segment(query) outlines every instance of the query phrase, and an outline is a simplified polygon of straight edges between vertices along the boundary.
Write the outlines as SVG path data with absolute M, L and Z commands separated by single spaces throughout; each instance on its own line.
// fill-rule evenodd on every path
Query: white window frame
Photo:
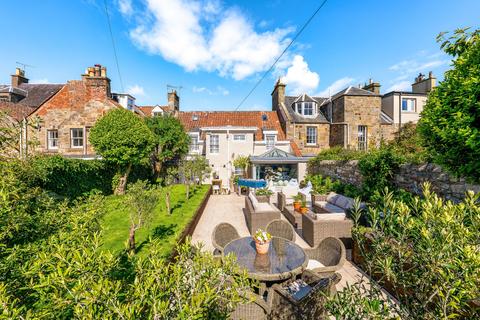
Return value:
M 218 154 L 219 152 L 219 144 L 220 146 L 219 135 L 217 134 L 211 134 L 209 138 L 210 143 L 209 146 L 209 153 L 212 154 Z M 213 140 L 216 140 L 216 142 L 215 144 L 211 143 L 214 141 Z M 214 137 L 215 139 L 213 139 Z
M 245 142 L 246 140 L 246 135 L 244 134 L 234 134 L 233 136 L 233 140 L 239 142 Z
M 315 114 L 314 110 L 314 106 L 313 102 L 304 102 L 303 109 L 303 115 L 306 116 L 313 116 Z M 307 108 L 309 112 L 307 115 Z
M 317 145 L 318 134 L 318 130 L 317 127 L 309 126 L 307 126 L 306 129 L 306 144 L 309 145 Z M 313 135 L 311 132 L 308 131 L 312 130 L 314 131 Z M 313 138 L 313 142 L 312 140 L 309 139 L 312 138 Z M 308 141 L 310 140 L 310 142 Z
M 416 112 L 416 99 L 412 98 L 402 98 L 402 103 L 401 108 L 402 112 Z M 404 109 L 404 100 L 406 103 L 406 109 Z
M 199 150 L 199 136 L 196 134 L 191 134 L 190 137 L 191 138 L 190 145 L 190 151 L 194 152 L 198 152 Z
M 296 111 L 297 113 L 302 115 L 303 113 L 303 103 L 297 102 L 296 105 Z
M 58 150 L 59 146 L 59 139 L 58 130 L 56 129 L 49 129 L 51 130 L 47 130 L 47 149 L 50 150 Z M 51 137 L 50 133 L 56 133 L 56 137 Z M 54 142 L 56 143 L 51 143 Z
M 368 126 L 363 125 L 359 125 L 357 131 L 358 129 L 358 136 L 357 140 L 358 144 L 357 143 L 358 150 L 367 150 L 368 146 Z
M 269 150 L 275 147 L 276 142 L 277 138 L 277 135 L 273 134 L 266 134 L 265 137 L 265 143 L 267 150 Z
M 84 148 L 84 143 L 85 135 L 84 128 L 71 128 L 70 131 L 70 142 L 71 148 L 74 148 L 79 149 Z M 74 137 L 74 132 L 81 132 L 81 137 Z M 79 140 L 81 141 L 81 145 L 77 145 L 77 147 L 74 142 L 75 140 Z

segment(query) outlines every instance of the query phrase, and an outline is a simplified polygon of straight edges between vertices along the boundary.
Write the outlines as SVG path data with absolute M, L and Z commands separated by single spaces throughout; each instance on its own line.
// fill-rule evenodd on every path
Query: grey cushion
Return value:
M 342 208 L 337 206 L 330 203 L 327 203 L 322 207 L 325 208 L 328 212 L 333 213 L 341 213 L 345 214 L 345 210 Z

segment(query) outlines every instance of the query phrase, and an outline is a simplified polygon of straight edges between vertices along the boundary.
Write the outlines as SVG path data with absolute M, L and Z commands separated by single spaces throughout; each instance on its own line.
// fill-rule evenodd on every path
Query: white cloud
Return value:
M 46 78 L 42 78 L 40 79 L 34 79 L 30 81 L 29 82 L 33 84 L 48 84 L 50 83 L 48 79 Z
M 136 84 L 132 86 L 130 86 L 127 88 L 127 92 L 131 95 L 135 97 L 140 96 L 145 96 L 145 93 L 144 88 Z
M 295 55 L 291 64 L 282 80 L 287 84 L 295 95 L 306 92 L 310 92 L 316 89 L 319 83 L 320 79 L 318 73 L 311 71 L 307 63 L 301 55 Z
M 409 81 L 401 81 L 399 82 L 394 84 L 386 90 L 386 92 L 397 91 L 409 91 L 411 88 L 411 82 Z
M 228 90 L 221 86 L 217 86 L 214 91 L 210 89 L 205 87 L 200 87 L 194 86 L 191 90 L 195 93 L 206 93 L 209 95 L 221 95 L 226 96 L 230 94 L 229 90 Z
M 324 97 L 329 97 L 335 94 L 350 85 L 356 79 L 349 77 L 345 77 L 337 80 L 325 89 L 317 94 L 317 96 Z
M 132 1 L 130 0 L 118 0 L 119 11 L 124 15 L 127 16 L 129 16 L 133 14 L 133 10 Z
M 152 23 L 142 22 L 130 32 L 131 39 L 141 48 L 153 54 L 161 55 L 165 60 L 178 64 L 187 71 L 202 70 L 219 72 L 223 76 L 227 76 L 239 80 L 268 69 L 275 59 L 282 51 L 288 43 L 287 35 L 293 31 L 291 28 L 278 28 L 274 30 L 262 32 L 255 31 L 255 27 L 240 11 L 229 8 L 221 8 L 219 1 L 168 0 L 146 0 L 147 15 L 152 17 Z

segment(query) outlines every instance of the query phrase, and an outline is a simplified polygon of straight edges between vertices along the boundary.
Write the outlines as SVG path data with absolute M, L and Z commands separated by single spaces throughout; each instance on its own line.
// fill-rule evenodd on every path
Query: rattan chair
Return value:
M 295 231 L 291 224 L 288 222 L 284 220 L 278 219 L 272 221 L 267 225 L 266 230 L 269 233 L 273 236 L 278 237 L 280 237 L 289 240 L 293 242 L 295 241 Z
M 230 242 L 236 239 L 240 238 L 240 237 L 235 227 L 228 223 L 220 223 L 214 228 L 212 235 L 212 243 L 216 250 L 218 250 L 221 255 L 225 246 Z
M 312 249 L 304 249 L 305 252 L 310 260 L 315 260 L 319 262 L 323 265 L 318 267 L 309 269 L 319 275 L 324 276 L 328 276 L 341 269 L 346 259 L 346 251 L 345 247 L 343 243 L 340 239 L 333 237 L 330 237 L 323 239 L 317 247 Z
M 270 306 L 264 300 L 262 297 L 252 292 L 247 293 L 249 294 L 244 295 L 247 301 L 238 305 L 232 314 L 230 314 L 229 319 L 236 320 L 251 320 L 249 319 L 258 320 L 264 320 L 269 319 L 269 315 L 271 311 Z
M 341 279 L 341 275 L 336 273 L 326 278 L 323 278 L 312 272 L 306 270 L 302 273 L 301 278 L 308 286 L 306 295 L 300 298 L 293 295 L 285 286 L 287 284 L 274 284 L 270 290 L 269 295 L 273 295 L 270 300 L 271 311 L 271 319 L 285 320 L 298 319 L 306 320 L 315 319 L 327 319 L 327 314 L 324 305 L 328 297 L 333 295 L 335 291 L 335 286 Z

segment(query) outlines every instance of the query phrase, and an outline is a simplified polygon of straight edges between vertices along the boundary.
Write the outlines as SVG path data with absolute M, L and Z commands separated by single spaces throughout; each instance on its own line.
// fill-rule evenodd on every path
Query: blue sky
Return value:
M 166 104 L 167 84 L 180 86 L 181 110 L 233 110 L 275 59 L 321 1 L 299 0 L 247 1 L 191 0 L 107 0 L 125 91 L 133 93 L 139 104 Z M 435 39 L 439 32 L 466 26 L 479 27 L 480 15 L 480 0 L 433 1 L 329 0 L 324 7 L 275 68 L 239 110 L 269 110 L 271 106 L 271 92 L 276 78 L 283 76 L 287 84 L 287 93 L 294 94 L 304 92 L 314 95 L 333 93 L 347 86 L 366 82 L 370 77 L 381 83 L 383 93 L 392 88 L 408 90 L 413 79 L 419 72 L 427 73 L 431 69 L 441 79 L 444 71 L 449 67 L 450 59 L 440 51 Z M 63 83 L 70 79 L 79 79 L 86 67 L 98 63 L 107 66 L 114 91 L 122 91 L 114 59 L 103 0 L 17 0 L 1 2 L 0 19 L 3 31 L 0 55 L 0 83 L 8 83 L 18 61 L 35 66 L 26 70 L 28 78 L 35 82 Z

